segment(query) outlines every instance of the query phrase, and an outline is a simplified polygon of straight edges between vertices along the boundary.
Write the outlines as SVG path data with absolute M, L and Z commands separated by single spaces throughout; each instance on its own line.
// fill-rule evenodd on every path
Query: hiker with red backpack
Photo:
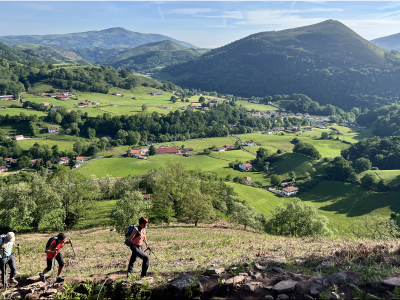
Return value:
M 6 269 L 7 263 L 10 268 L 10 275 L 9 284 L 18 284 L 18 281 L 15 280 L 14 277 L 16 273 L 16 261 L 13 253 L 12 252 L 13 247 L 16 247 L 19 251 L 20 247 L 15 245 L 15 234 L 12 232 L 8 232 L 6 235 L 0 236 L 0 251 L 1 257 L 0 261 L 1 277 L 3 287 L 6 287 L 7 283 L 6 284 L 7 278 Z
M 141 217 L 139 220 L 139 225 L 132 225 L 130 226 L 126 235 L 126 239 L 125 244 L 131 248 L 132 254 L 129 263 L 128 268 L 128 272 L 127 270 L 128 276 L 133 273 L 133 266 L 138 256 L 143 260 L 141 275 L 141 277 L 147 277 L 147 272 L 149 265 L 149 257 L 145 253 L 142 248 L 143 240 L 146 241 L 146 231 L 148 220 L 146 217 Z
M 47 253 L 47 266 L 43 271 L 42 273 L 39 273 L 40 278 L 44 283 L 46 279 L 44 275 L 52 269 L 52 265 L 53 259 L 57 260 L 59 266 L 58 271 L 57 279 L 56 282 L 62 282 L 65 280 L 61 275 L 64 264 L 64 262 L 61 254 L 61 250 L 64 245 L 70 243 L 70 241 L 66 239 L 66 234 L 64 233 L 60 233 L 55 237 L 53 237 L 49 239 L 46 245 L 46 249 L 45 253 Z

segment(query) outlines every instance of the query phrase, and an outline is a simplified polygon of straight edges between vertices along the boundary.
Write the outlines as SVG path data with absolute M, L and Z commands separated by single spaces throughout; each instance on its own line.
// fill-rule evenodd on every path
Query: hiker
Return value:
M 8 264 L 10 268 L 10 275 L 9 284 L 18 284 L 18 281 L 14 279 L 16 272 L 16 261 L 14 255 L 12 251 L 13 246 L 20 250 L 20 247 L 15 245 L 15 235 L 13 232 L 9 232 L 5 236 L 0 237 L 0 250 L 1 258 L 0 262 L 1 276 L 3 287 L 6 285 L 7 276 L 6 271 L 6 265 Z
M 61 253 L 61 248 L 65 245 L 63 244 L 67 244 L 71 243 L 66 239 L 66 234 L 64 233 L 60 233 L 56 236 L 58 237 L 53 237 L 49 239 L 48 244 L 50 241 L 50 244 L 46 249 L 45 253 L 47 253 L 47 266 L 43 271 L 42 273 L 39 273 L 40 278 L 44 283 L 45 281 L 45 274 L 51 270 L 52 268 L 52 264 L 54 256 L 57 261 L 59 266 L 58 271 L 56 282 L 62 282 L 65 280 L 61 275 L 64 264 L 64 262 Z
M 147 241 L 145 237 L 148 220 L 146 217 L 141 217 L 139 220 L 139 226 L 135 225 L 130 236 L 126 239 L 126 243 L 129 244 L 132 254 L 129 262 L 128 269 L 128 277 L 133 271 L 133 266 L 138 256 L 143 260 L 142 268 L 141 277 L 147 277 L 147 272 L 149 265 L 149 257 L 144 253 L 147 249 L 143 252 L 142 246 L 143 242 L 142 238 Z

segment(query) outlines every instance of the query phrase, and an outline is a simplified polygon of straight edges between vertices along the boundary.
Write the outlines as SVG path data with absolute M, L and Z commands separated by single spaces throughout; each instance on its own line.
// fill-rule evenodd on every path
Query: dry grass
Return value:
M 390 273 L 397 271 L 399 242 L 392 242 L 360 241 L 348 239 L 325 239 L 277 237 L 244 230 L 225 222 L 221 221 L 216 224 L 202 224 L 196 227 L 185 224 L 174 224 L 170 226 L 153 226 L 148 229 L 148 239 L 165 268 L 163 269 L 151 255 L 149 272 L 159 272 L 202 271 L 212 266 L 223 266 L 238 265 L 245 262 L 261 261 L 267 256 L 285 256 L 290 266 L 301 272 L 308 272 L 320 262 L 322 257 L 327 257 L 336 262 L 337 266 L 348 268 L 350 262 L 373 262 L 375 266 L 386 270 Z M 123 243 L 124 238 L 115 232 L 104 228 L 95 229 L 67 232 L 68 237 L 72 239 L 84 275 L 104 273 L 126 270 L 131 251 Z M 44 250 L 46 242 L 52 234 L 28 234 L 17 236 L 17 243 L 22 244 L 22 272 L 23 276 L 37 275 L 45 266 L 45 257 Z M 70 245 L 64 245 L 63 254 L 66 265 L 63 275 L 70 276 L 79 273 Z M 135 271 L 139 272 L 141 265 L 141 260 L 135 267 Z

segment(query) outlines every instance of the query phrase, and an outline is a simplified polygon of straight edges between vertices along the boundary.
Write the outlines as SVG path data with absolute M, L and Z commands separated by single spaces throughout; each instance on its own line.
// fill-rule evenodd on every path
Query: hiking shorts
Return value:
M 58 253 L 55 257 L 56 261 L 57 260 L 59 267 L 63 267 L 64 265 L 64 263 L 61 253 Z M 49 271 L 53 268 L 52 267 L 53 259 L 47 259 L 47 266 L 46 270 Z

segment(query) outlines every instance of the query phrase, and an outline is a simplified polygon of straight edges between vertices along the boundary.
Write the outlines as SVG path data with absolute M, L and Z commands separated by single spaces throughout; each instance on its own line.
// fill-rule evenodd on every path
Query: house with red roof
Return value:
M 242 163 L 244 164 L 240 164 L 239 167 L 241 169 L 245 171 L 251 171 L 253 168 L 251 163 Z
M 280 193 L 284 196 L 288 197 L 294 195 L 296 195 L 298 193 L 298 189 L 297 187 L 289 186 L 290 187 L 283 188 L 282 193 Z
M 156 155 L 173 154 L 179 154 L 179 150 L 175 147 L 171 147 L 173 148 L 161 148 L 157 149 L 157 153 Z

